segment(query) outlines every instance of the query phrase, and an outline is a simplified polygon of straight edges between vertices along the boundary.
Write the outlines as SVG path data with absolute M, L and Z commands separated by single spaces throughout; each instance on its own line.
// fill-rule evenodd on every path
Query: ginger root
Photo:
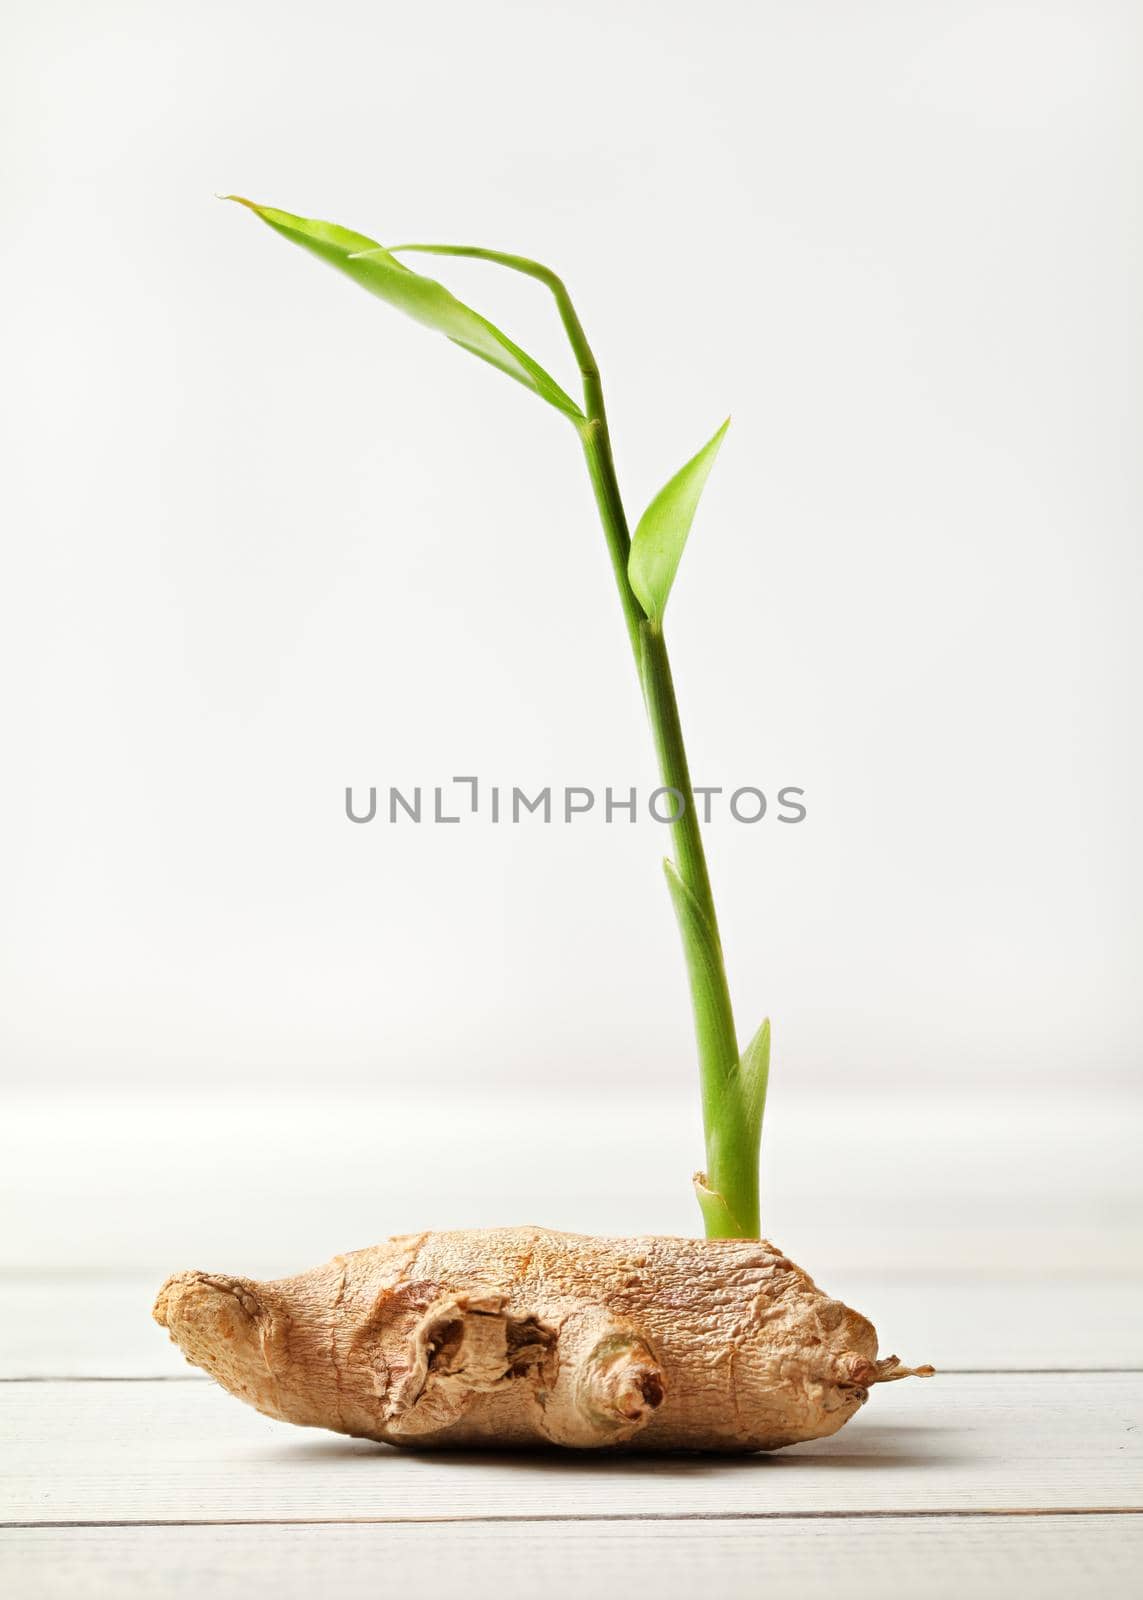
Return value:
M 868 1320 L 822 1293 L 805 1273 L 766 1241 L 588 1237 L 527 1228 L 403 1235 L 291 1278 L 268 1282 L 197 1272 L 176 1273 L 161 1289 L 153 1313 L 188 1357 L 234 1394 L 271 1417 L 404 1446 L 565 1446 L 737 1452 L 773 1449 L 834 1433 L 861 1407 L 874 1383 L 932 1371 L 877 1357 L 877 1334 Z

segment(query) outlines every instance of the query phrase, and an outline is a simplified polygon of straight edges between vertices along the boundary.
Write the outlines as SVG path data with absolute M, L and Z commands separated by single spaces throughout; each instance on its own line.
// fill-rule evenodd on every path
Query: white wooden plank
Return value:
M 945 1369 L 1034 1370 L 1143 1366 L 1143 1278 L 1106 1280 L 1080 1278 L 1077 1286 L 1061 1276 L 1029 1281 L 953 1276 L 946 1278 L 920 1273 L 903 1278 L 852 1272 L 840 1266 L 829 1276 L 829 1291 L 872 1317 L 884 1346 L 932 1353 L 918 1357 Z
M 1143 1365 L 1143 1280 L 1084 1280 L 1073 1296 L 1062 1281 L 1000 1281 L 970 1277 L 943 1279 L 922 1275 L 904 1279 L 839 1270 L 826 1280 L 829 1290 L 873 1318 L 885 1343 L 912 1361 L 930 1360 L 942 1368 L 1022 1370 Z M 151 1319 L 150 1309 L 161 1274 L 108 1280 L 68 1278 L 0 1280 L 0 1377 L 188 1377 L 194 1371 Z
M 0 1379 L 55 1377 L 79 1378 L 188 1377 L 194 1372 L 150 1314 L 158 1282 L 156 1276 L 108 1280 L 82 1278 L 0 1279 Z
M 137 1383 L 15 1383 L 0 1385 L 1 1430 L 12 1441 L 3 1464 L 1 1520 L 26 1522 L 356 1518 L 390 1520 L 506 1517 L 733 1514 L 751 1516 L 798 1512 L 1040 1510 L 1141 1507 L 1143 1375 L 1085 1374 L 1072 1376 L 986 1375 L 901 1383 L 875 1393 L 865 1411 L 837 1437 L 774 1455 L 745 1458 L 607 1458 L 568 1453 L 520 1455 L 404 1453 L 330 1434 L 302 1431 L 265 1419 L 209 1384 Z
M 499 1097 L 450 1089 L 445 1100 L 340 1089 L 314 1092 L 122 1095 L 10 1098 L 0 1130 L 0 1212 L 21 1219 L 0 1244 L 0 1268 L 156 1273 L 194 1266 L 265 1276 L 296 1269 L 395 1232 L 533 1221 L 580 1231 L 694 1233 L 697 1222 L 688 1175 L 702 1161 L 697 1100 L 679 1093 L 609 1101 L 601 1118 L 596 1095 Z M 1136 1149 L 1139 1099 L 1128 1090 L 1111 1088 L 1087 1099 L 1035 1096 L 1005 1088 L 965 1095 L 926 1089 L 903 1104 L 832 1086 L 827 1101 L 776 1081 L 768 1116 L 764 1169 L 766 1233 L 815 1275 L 923 1273 L 1025 1278 L 1066 1272 L 1075 1280 L 1136 1274 L 1143 1191 Z
M 1143 1559 L 1143 1518 L 1054 1516 L 645 1523 L 618 1522 L 514 1524 L 37 1529 L 0 1532 L 0 1584 L 23 1600 L 147 1600 L 155 1597 L 224 1600 L 311 1600 L 312 1596 L 375 1593 L 420 1598 L 462 1593 L 468 1600 L 498 1600 L 527 1593 L 562 1600 L 637 1592 L 671 1600 L 707 1595 L 723 1600 L 837 1600 L 906 1600 L 1009 1600 L 1012 1595 L 1035 1595 L 1038 1600 L 1073 1600 L 1077 1594 L 1129 1594 Z

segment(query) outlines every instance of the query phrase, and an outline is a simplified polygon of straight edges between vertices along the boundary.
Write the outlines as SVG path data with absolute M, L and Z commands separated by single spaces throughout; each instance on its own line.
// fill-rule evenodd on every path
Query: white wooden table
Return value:
M 1139 1273 L 1135 1106 L 1127 1095 L 1081 1112 L 1070 1104 L 1028 1106 L 966 1148 L 957 1100 L 927 1107 L 924 1160 L 855 1104 L 822 1173 L 821 1131 L 810 1107 L 788 1103 L 770 1174 L 785 1214 L 771 1231 L 831 1290 L 870 1314 L 905 1359 L 936 1361 L 937 1379 L 886 1386 L 838 1437 L 771 1456 L 732 1460 L 598 1459 L 579 1455 L 417 1456 L 267 1421 L 190 1371 L 148 1317 L 154 1290 L 168 1269 L 194 1265 L 268 1276 L 418 1223 L 404 1208 L 420 1182 L 420 1225 L 531 1219 L 506 1193 L 543 1195 L 544 1221 L 602 1231 L 647 1229 L 684 1162 L 691 1128 L 679 1106 L 655 1112 L 642 1152 L 614 1165 L 603 1150 L 586 1193 L 574 1180 L 576 1153 L 593 1137 L 586 1112 L 554 1105 L 529 1114 L 561 1135 L 529 1156 L 537 1126 L 480 1123 L 478 1108 L 458 1109 L 453 1136 L 433 1140 L 433 1171 L 450 1173 L 447 1191 L 425 1181 L 414 1106 L 401 1118 L 364 1096 L 230 1100 L 224 1112 L 168 1096 L 59 1106 L 38 1098 L 15 1105 L 0 1147 L 0 1198 L 13 1221 L 0 1280 L 0 1427 L 4 1440 L 0 1581 L 13 1596 L 337 1595 L 364 1586 L 400 1595 L 689 1596 L 1069 1596 L 1133 1591 L 1143 1553 L 1143 1275 Z M 685 1193 L 667 1200 L 661 1231 L 692 1229 Z M 804 1178 L 811 1142 L 820 1178 Z

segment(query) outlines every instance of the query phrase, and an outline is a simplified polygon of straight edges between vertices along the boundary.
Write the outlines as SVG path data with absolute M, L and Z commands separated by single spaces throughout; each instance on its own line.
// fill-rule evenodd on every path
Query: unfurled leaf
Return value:
M 229 196 L 257 214 L 278 233 L 341 270 L 370 292 L 509 375 L 571 418 L 582 419 L 582 411 L 545 370 L 496 327 L 435 280 L 411 270 L 378 243 L 368 237 L 327 222 L 302 218 L 273 208 L 257 205 L 238 196 Z
M 711 439 L 655 496 L 641 518 L 633 536 L 628 565 L 630 584 L 646 615 L 654 621 L 661 620 L 702 492 L 729 425 L 729 417 Z

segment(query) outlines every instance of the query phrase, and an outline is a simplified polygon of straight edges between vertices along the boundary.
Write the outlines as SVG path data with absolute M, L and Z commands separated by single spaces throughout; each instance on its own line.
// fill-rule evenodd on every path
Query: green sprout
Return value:
M 664 613 L 701 494 L 723 441 L 729 421 L 660 489 L 630 534 L 617 480 L 598 367 L 565 285 L 552 270 L 527 258 L 473 246 L 410 244 L 386 248 L 365 236 L 326 222 L 307 219 L 231 196 L 260 216 L 276 232 L 333 265 L 375 295 L 512 377 L 569 419 L 581 442 L 612 564 L 665 788 L 674 791 L 672 831 L 674 858 L 663 863 L 684 947 L 700 1066 L 707 1169 L 694 1180 L 708 1238 L 759 1236 L 759 1153 L 770 1056 L 770 1024 L 766 1019 L 744 1052 L 739 1050 L 715 907 L 694 798 L 664 632 Z M 440 283 L 409 268 L 397 256 L 414 252 L 481 259 L 537 279 L 552 292 L 582 378 L 583 404 L 579 406 L 533 358 Z

